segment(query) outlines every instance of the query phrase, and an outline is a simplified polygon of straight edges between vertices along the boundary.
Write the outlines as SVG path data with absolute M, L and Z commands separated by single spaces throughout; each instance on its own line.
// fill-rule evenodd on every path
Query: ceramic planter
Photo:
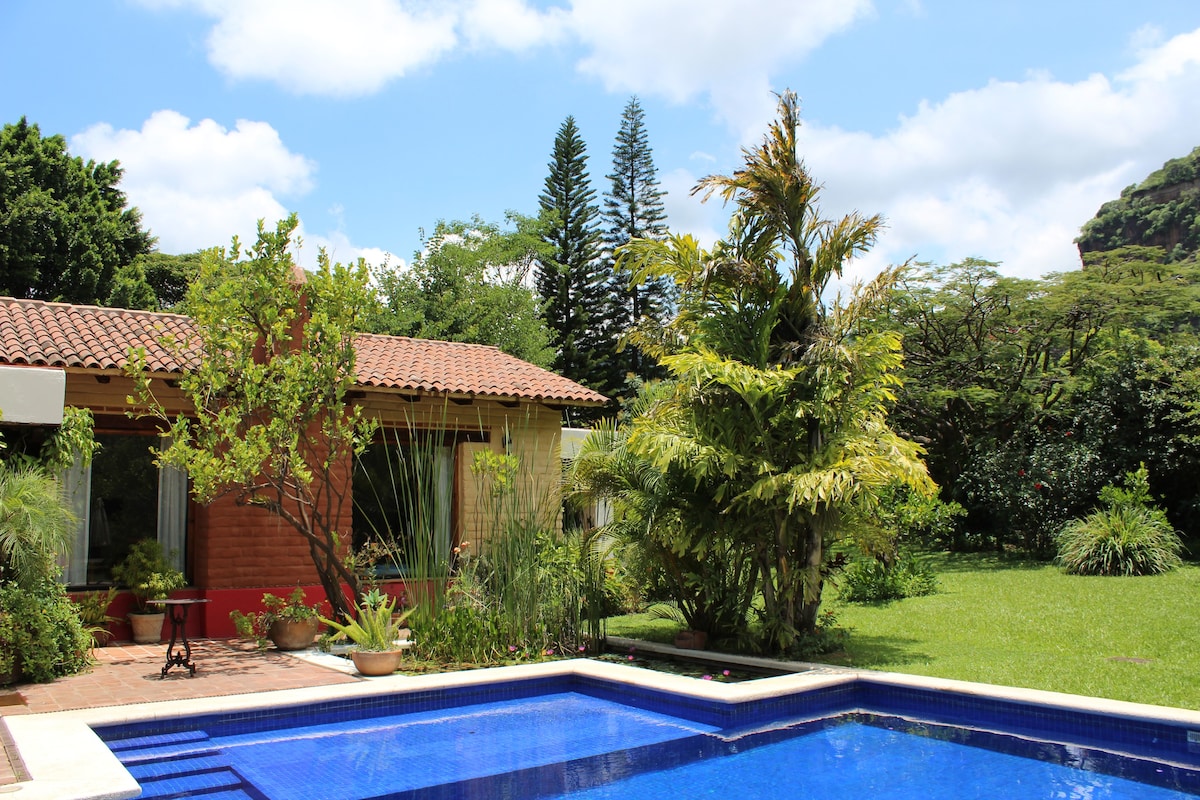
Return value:
M 294 651 L 311 647 L 319 626 L 319 620 L 315 617 L 311 618 L 299 620 L 279 619 L 272 623 L 268 631 L 268 637 L 279 651 Z
M 159 643 L 162 639 L 162 630 L 165 618 L 165 611 L 155 613 L 130 613 L 128 617 L 132 630 L 133 642 L 146 644 Z
M 682 649 L 694 649 L 701 650 L 706 648 L 707 633 L 703 631 L 687 630 L 683 630 L 676 634 L 674 641 L 674 647 Z
M 392 674 L 398 669 L 403 654 L 403 650 L 383 651 L 373 651 L 355 650 L 351 652 L 352 661 L 359 672 L 365 676 L 383 676 Z

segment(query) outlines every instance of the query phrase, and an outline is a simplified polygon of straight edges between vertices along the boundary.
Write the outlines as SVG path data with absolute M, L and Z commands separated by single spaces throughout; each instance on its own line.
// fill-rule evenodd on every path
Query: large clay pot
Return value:
M 165 618 L 165 611 L 155 613 L 130 613 L 128 617 L 132 630 L 133 642 L 147 644 L 158 643 L 162 641 L 162 630 Z
M 703 631 L 689 630 L 684 630 L 677 633 L 674 642 L 674 647 L 682 649 L 694 649 L 701 650 L 706 648 L 707 633 Z
M 292 651 L 304 649 L 312 646 L 319 626 L 319 619 L 314 617 L 307 619 L 299 620 L 279 619 L 272 623 L 268 631 L 268 637 L 279 651 Z
M 393 674 L 400 666 L 403 650 L 386 651 L 371 651 L 355 650 L 351 652 L 352 660 L 359 672 L 365 676 L 383 676 Z

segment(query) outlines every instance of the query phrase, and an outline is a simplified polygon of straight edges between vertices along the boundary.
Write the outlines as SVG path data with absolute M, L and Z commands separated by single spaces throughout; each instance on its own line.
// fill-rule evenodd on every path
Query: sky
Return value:
M 301 218 L 301 261 L 312 266 L 321 247 L 336 261 L 406 264 L 437 221 L 536 213 L 557 131 L 573 115 L 587 145 L 589 173 L 599 201 L 607 187 L 622 108 L 638 96 L 673 231 L 711 243 L 723 232 L 729 210 L 689 195 L 698 178 L 738 168 L 743 147 L 757 144 L 775 114 L 776 92 L 791 88 L 802 101 L 801 155 L 823 190 L 818 202 L 829 218 L 856 211 L 884 216 L 887 226 L 874 249 L 847 269 L 847 282 L 909 259 L 945 265 L 972 256 L 998 262 L 1005 274 L 1030 277 L 1079 268 L 1073 238 L 1104 201 L 1200 143 L 1200 1 L 1179 0 L 558 0 L 0 0 L 0 122 L 27 120 L 67 139 L 72 154 L 99 161 L 119 160 L 125 170 L 121 186 L 164 252 L 181 253 L 253 237 L 257 219 L 270 224 L 294 210 Z

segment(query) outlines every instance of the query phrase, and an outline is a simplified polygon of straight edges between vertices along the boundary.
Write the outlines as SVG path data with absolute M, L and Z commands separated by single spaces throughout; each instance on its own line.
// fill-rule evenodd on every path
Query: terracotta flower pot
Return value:
M 319 620 L 314 617 L 307 619 L 299 620 L 279 619 L 272 623 L 268 631 L 268 637 L 279 651 L 294 651 L 311 647 L 319 626 Z
M 683 630 L 676 634 L 674 642 L 674 647 L 682 649 L 695 649 L 700 650 L 705 649 L 706 645 L 707 635 L 705 631 Z
M 153 644 L 162 641 L 162 630 L 165 619 L 165 611 L 155 613 L 130 613 L 128 617 L 132 630 L 132 638 L 135 643 Z
M 383 676 L 393 674 L 398 668 L 403 654 L 403 650 L 385 651 L 373 651 L 355 650 L 351 652 L 352 660 L 359 672 L 365 676 Z

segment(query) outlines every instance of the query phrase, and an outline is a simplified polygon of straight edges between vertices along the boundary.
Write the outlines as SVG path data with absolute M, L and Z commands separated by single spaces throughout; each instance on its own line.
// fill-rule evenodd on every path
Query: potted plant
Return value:
M 265 611 L 254 614 L 245 614 L 238 610 L 230 611 L 230 617 L 241 637 L 255 640 L 260 648 L 264 648 L 269 640 L 278 650 L 289 651 L 304 649 L 312 645 L 320 623 L 319 605 L 306 605 L 304 590 L 298 585 L 286 598 L 265 592 L 261 600 Z
M 399 641 L 399 634 L 404 622 L 414 609 L 408 609 L 399 614 L 395 613 L 396 599 L 390 599 L 376 588 L 361 598 L 356 608 L 356 618 L 344 624 L 325 618 L 321 620 L 337 632 L 333 639 L 348 638 L 358 647 L 350 653 L 357 670 L 365 676 L 391 675 L 398 668 L 403 650 L 409 643 Z
M 92 636 L 93 646 L 103 647 L 110 641 L 113 635 L 108 626 L 119 619 L 107 613 L 118 592 L 115 587 L 111 587 L 104 591 L 94 591 L 81 593 L 74 598 L 78 615 L 85 630 Z
M 124 560 L 113 568 L 113 575 L 115 579 L 129 588 L 134 599 L 134 606 L 128 615 L 133 632 L 133 641 L 139 643 L 155 643 L 161 640 L 161 634 L 165 615 L 164 611 L 153 611 L 150 607 L 150 601 L 167 599 L 172 591 L 186 585 L 183 573 L 173 567 L 167 559 L 159 542 L 153 539 L 144 539 L 135 543 Z

